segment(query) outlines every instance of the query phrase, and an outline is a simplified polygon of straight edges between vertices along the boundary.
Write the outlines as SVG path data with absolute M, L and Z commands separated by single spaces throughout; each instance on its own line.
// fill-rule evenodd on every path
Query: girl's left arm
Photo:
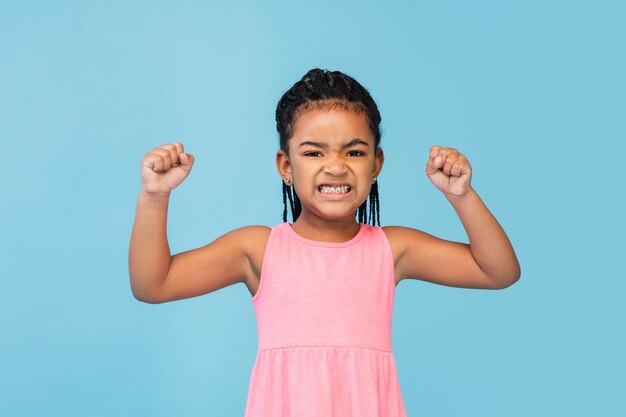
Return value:
M 503 289 L 515 283 L 521 276 L 520 266 L 510 241 L 501 226 L 471 186 L 471 167 L 466 157 L 453 148 L 432 146 L 426 168 L 426 173 L 430 180 L 444 195 L 456 211 L 468 235 L 469 244 L 444 240 L 415 229 L 396 226 L 385 226 L 385 230 L 397 255 L 396 270 L 401 279 L 410 277 L 444 285 L 471 288 Z
M 446 195 L 446 197 L 458 215 L 467 233 L 470 243 L 471 254 L 481 269 L 495 284 L 497 288 L 504 288 L 510 286 L 518 280 L 521 274 L 520 266 L 511 243 L 503 229 L 472 187 L 464 195 L 458 197 Z

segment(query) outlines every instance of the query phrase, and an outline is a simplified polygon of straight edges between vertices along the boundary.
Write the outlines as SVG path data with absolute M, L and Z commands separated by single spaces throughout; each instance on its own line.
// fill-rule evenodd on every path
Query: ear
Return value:
M 375 156 L 374 163 L 372 171 L 372 176 L 377 177 L 380 173 L 382 169 L 384 162 L 384 153 L 382 149 L 381 148 L 377 148 L 375 152 Z
M 283 150 L 281 149 L 277 151 L 276 158 L 276 166 L 280 176 L 283 181 L 286 178 L 293 179 L 292 174 L 291 166 L 288 154 Z

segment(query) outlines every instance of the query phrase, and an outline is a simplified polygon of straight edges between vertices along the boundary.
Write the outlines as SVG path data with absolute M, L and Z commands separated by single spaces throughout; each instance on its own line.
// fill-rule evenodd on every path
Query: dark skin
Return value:
M 358 233 L 359 225 L 355 219 L 356 210 L 367 199 L 373 179 L 380 175 L 384 162 L 383 149 L 375 149 L 374 138 L 364 114 L 340 109 L 319 109 L 306 112 L 297 118 L 289 144 L 289 153 L 279 150 L 276 156 L 276 167 L 283 181 L 294 186 L 302 204 L 302 213 L 292 226 L 294 231 L 307 239 L 329 242 L 349 241 Z M 467 158 L 453 148 L 431 146 L 425 171 L 434 186 L 440 190 L 456 211 L 469 237 L 469 244 L 444 240 L 419 230 L 401 226 L 382 226 L 390 243 L 394 259 L 396 285 L 403 279 L 418 279 L 446 286 L 485 289 L 500 289 L 508 287 L 519 279 L 521 272 L 515 253 L 504 231 L 471 186 L 471 167 Z M 198 296 L 243 281 L 252 296 L 257 292 L 261 277 L 261 266 L 270 228 L 265 226 L 247 226 L 228 232 L 206 246 L 174 255 L 171 259 L 167 275 L 161 283 L 145 289 L 143 301 L 157 303 Z M 189 170 L 194 161 L 183 154 L 182 144 L 178 143 L 163 148 L 161 154 L 171 163 L 167 168 Z M 322 184 L 341 184 L 350 186 L 348 193 L 331 193 L 319 191 Z M 158 204 L 163 195 L 148 193 L 145 198 Z

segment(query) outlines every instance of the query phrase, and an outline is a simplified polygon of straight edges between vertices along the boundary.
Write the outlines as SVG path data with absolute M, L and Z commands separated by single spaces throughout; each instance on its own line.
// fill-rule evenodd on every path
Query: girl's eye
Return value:
M 321 155 L 322 154 L 318 151 L 309 151 L 311 152 L 306 152 L 305 151 L 304 156 L 309 156 L 313 157 Z M 365 153 L 362 151 L 350 151 L 348 152 L 349 156 L 363 156 Z

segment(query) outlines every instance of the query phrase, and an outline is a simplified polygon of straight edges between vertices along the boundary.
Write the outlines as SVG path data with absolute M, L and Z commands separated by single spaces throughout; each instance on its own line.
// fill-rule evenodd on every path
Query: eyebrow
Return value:
M 362 145 L 369 146 L 369 144 L 363 140 L 359 138 L 356 138 L 344 145 L 342 148 L 348 148 L 357 145 Z M 304 141 L 306 142 L 302 142 L 299 146 L 300 147 L 307 145 L 313 146 L 325 149 L 327 149 L 329 145 L 311 141 Z

